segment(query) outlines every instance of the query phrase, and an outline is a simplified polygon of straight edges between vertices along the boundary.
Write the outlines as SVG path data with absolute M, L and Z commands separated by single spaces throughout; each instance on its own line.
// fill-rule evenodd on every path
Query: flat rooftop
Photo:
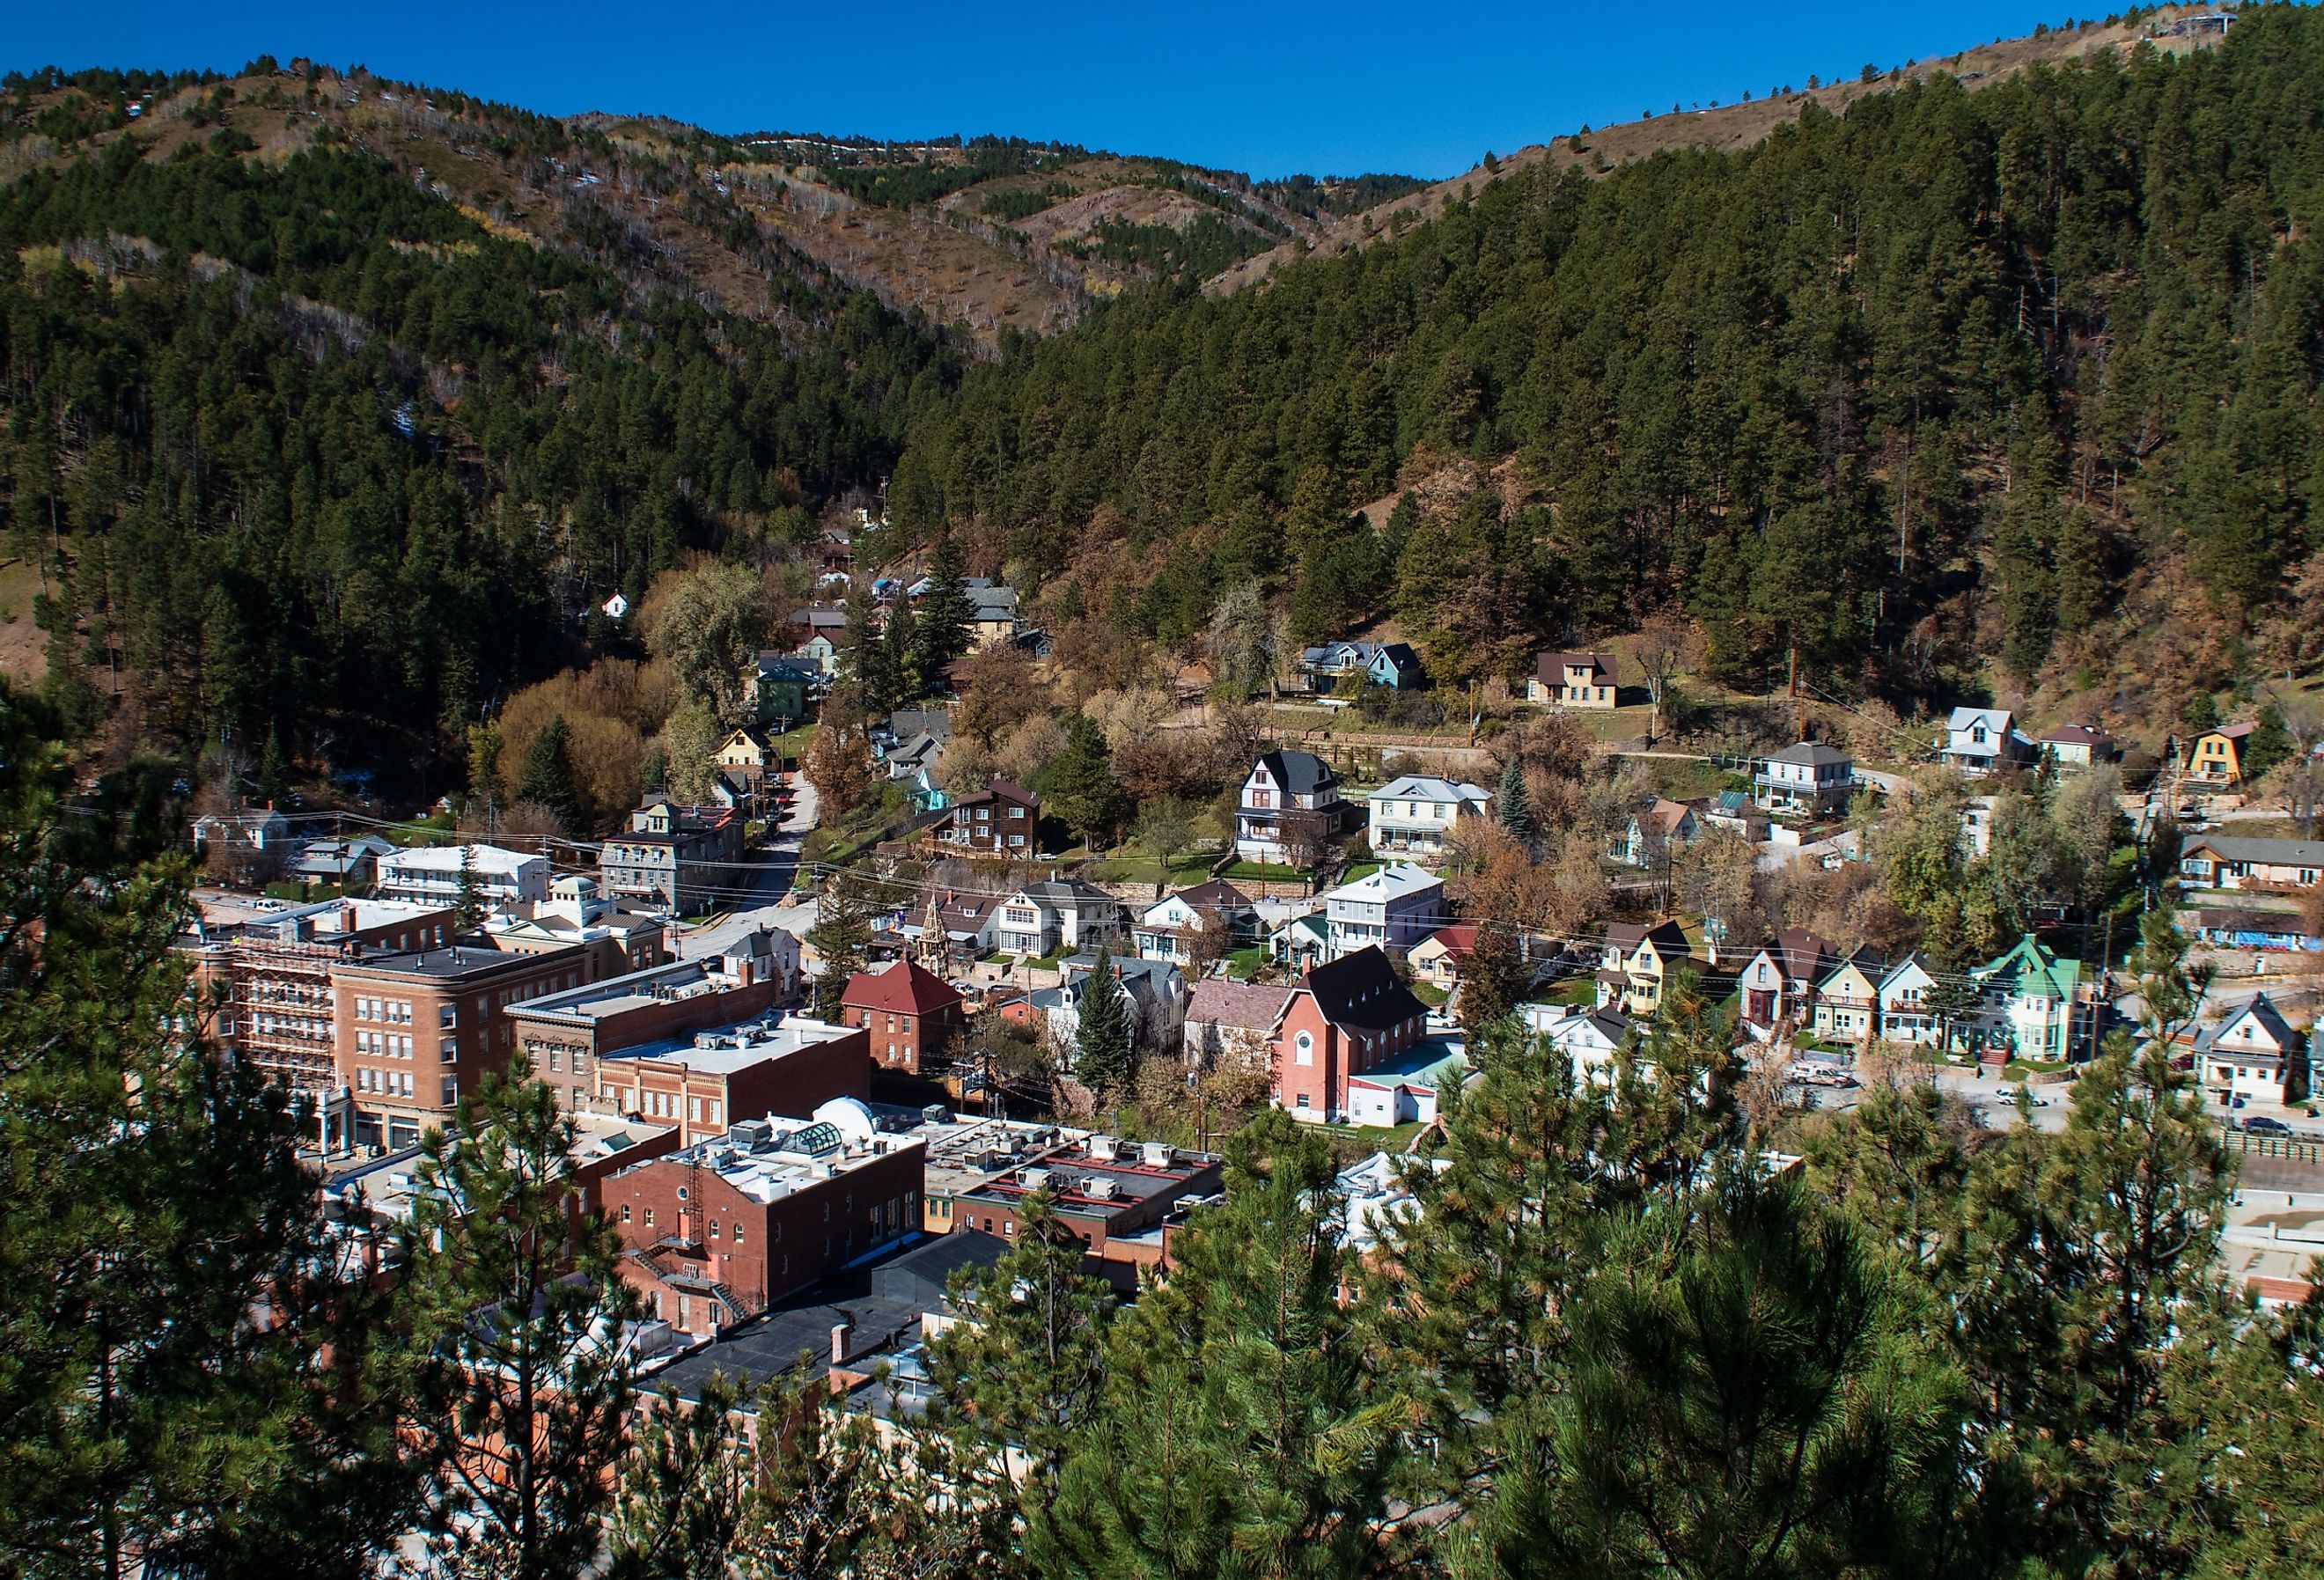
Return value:
M 918 1144 L 910 1138 L 883 1137 L 850 1141 L 835 1123 L 820 1120 L 805 1122 L 770 1117 L 764 1120 L 737 1123 L 723 1136 L 650 1161 L 707 1168 L 741 1193 L 761 1204 L 783 1199 Z
M 515 968 L 538 967 L 541 963 L 581 947 L 576 945 L 540 953 L 505 951 L 477 945 L 457 945 L 426 950 L 377 953 L 349 963 L 348 967 L 366 972 L 456 981 Z
M 1112 1207 L 1142 1202 L 1183 1186 L 1220 1163 L 1218 1157 L 1165 1147 L 1143 1148 L 1096 1136 L 1086 1142 L 1065 1148 L 985 1180 L 964 1196 L 1009 1203 L 1045 1186 L 1066 1210 Z
M 855 1030 L 802 1016 L 788 1015 L 778 1020 L 769 1017 L 718 1030 L 707 1030 L 638 1045 L 603 1054 L 600 1067 L 628 1063 L 652 1062 L 676 1065 L 702 1073 L 726 1075 L 855 1034 Z M 607 1015 L 614 1011 L 600 1007 L 595 1013 Z

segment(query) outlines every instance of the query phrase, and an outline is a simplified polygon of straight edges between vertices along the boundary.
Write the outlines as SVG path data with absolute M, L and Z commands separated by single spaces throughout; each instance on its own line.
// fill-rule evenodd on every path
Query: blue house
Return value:
M 1374 684 L 1393 688 L 1411 688 L 1424 684 L 1425 677 L 1421 662 L 1409 644 L 1398 642 L 1378 645 L 1366 665 L 1367 677 Z

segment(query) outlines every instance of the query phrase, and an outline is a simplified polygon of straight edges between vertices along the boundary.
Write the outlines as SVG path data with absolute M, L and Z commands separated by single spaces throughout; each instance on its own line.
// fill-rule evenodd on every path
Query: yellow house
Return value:
M 1829 1042 L 1868 1042 L 1879 1034 L 1880 982 L 1886 975 L 1886 962 L 1873 951 L 1860 948 L 1849 956 L 1818 983 L 1812 1024 L 1816 1036 Z
M 717 770 L 754 792 L 762 787 L 770 767 L 776 761 L 766 742 L 750 731 L 738 729 L 731 734 L 718 749 L 715 760 Z
M 2187 777 L 2207 783 L 2227 785 L 2242 781 L 2241 754 L 2255 725 L 2248 721 L 2216 728 L 2197 737 L 2188 760 Z
M 1597 975 L 1599 1007 L 1618 1006 L 1626 1013 L 1643 1017 L 1655 1013 L 1668 976 L 1692 959 L 1692 952 L 1684 932 L 1675 921 L 1664 921 L 1650 927 L 1635 924 L 1612 924 L 1606 930 L 1600 969 Z

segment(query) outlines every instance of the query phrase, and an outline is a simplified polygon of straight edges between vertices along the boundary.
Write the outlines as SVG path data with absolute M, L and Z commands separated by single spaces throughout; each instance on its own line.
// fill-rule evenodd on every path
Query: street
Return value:
M 734 908 L 694 929 L 673 934 L 673 947 L 679 958 L 692 958 L 719 952 L 736 938 L 761 927 L 779 927 L 802 938 L 816 919 L 814 903 L 795 904 L 787 900 L 798 868 L 803 838 L 816 825 L 819 805 L 814 786 L 798 778 L 789 811 L 752 862 L 734 873 L 738 889 Z

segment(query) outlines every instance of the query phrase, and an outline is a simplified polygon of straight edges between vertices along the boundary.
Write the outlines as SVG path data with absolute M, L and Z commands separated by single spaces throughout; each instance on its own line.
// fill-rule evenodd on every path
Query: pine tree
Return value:
M 1413 1416 L 1398 1394 L 1373 1389 L 1360 1332 L 1340 1295 L 1348 1269 L 1330 1142 L 1277 1110 L 1261 1114 L 1231 1141 L 1224 1206 L 1197 1213 L 1175 1243 L 1171 1278 L 1145 1291 L 1109 1334 L 1105 1386 L 1100 1405 L 1061 1466 L 1056 1503 L 1031 1511 L 1026 1547 L 1038 1572 L 1054 1575 L 1181 1576 L 1192 1580 L 1222 1575 L 1329 1577 L 1374 1573 L 1398 1435 Z
M 562 714 L 553 716 L 530 744 L 516 793 L 519 800 L 532 801 L 548 808 L 568 834 L 580 828 L 581 814 L 576 776 L 570 754 L 570 731 Z
M 740 1388 L 722 1372 L 714 1372 L 690 1407 L 682 1404 L 674 1388 L 665 1386 L 641 1413 L 635 1446 L 624 1467 L 613 1519 L 607 1580 L 728 1580 L 736 1539 L 760 1515 L 752 1460 L 732 1418 L 744 1400 Z M 762 1410 L 761 1419 L 786 1423 L 770 1437 L 788 1436 L 791 1414 Z M 771 1391 L 761 1404 L 791 1402 Z
M 968 651 L 971 640 L 970 629 L 973 610 L 965 587 L 963 563 L 956 545 L 948 531 L 939 530 L 927 572 L 929 584 L 919 601 L 916 633 L 919 672 L 925 682 L 932 682 L 946 665 Z
M 290 768 L 288 757 L 283 748 L 279 728 L 270 727 L 262 754 L 260 772 L 261 781 L 270 797 L 280 797 L 288 790 Z
M 485 920 L 485 909 L 481 881 L 475 864 L 475 845 L 464 845 L 461 848 L 461 856 L 453 916 L 455 930 L 459 933 L 474 933 Z
M 2270 702 L 2261 708 L 2243 747 L 2238 766 L 2246 781 L 2256 781 L 2293 754 L 2295 749 L 2281 708 Z
M 1747 1166 L 1726 1177 L 1707 1199 L 1672 1196 L 1612 1226 L 1602 1268 L 1582 1283 L 1571 1306 L 1566 1387 L 1522 1405 L 1508 1433 L 1521 1442 L 1455 1566 L 1477 1575 L 1575 1576 L 1622 1574 L 1684 1576 L 1892 1572 L 1891 1566 L 1925 1565 L 1950 1513 L 1959 1418 L 1942 1372 L 1917 1377 L 1909 1306 L 1894 1295 L 1844 1219 Z
M 997 1476 L 1016 1485 L 1018 1502 L 1028 1518 L 1038 1518 L 1055 1493 L 1060 1467 L 1095 1405 L 1103 1379 L 1105 1335 L 1116 1305 L 1109 1285 L 1083 1270 L 1089 1247 L 1056 1214 L 1052 1196 L 1035 1189 L 1016 1203 L 1016 1229 L 1008 1250 L 987 1270 L 964 1269 L 954 1276 L 949 1298 L 963 1318 L 930 1344 L 930 1372 L 937 1389 L 959 1411 L 953 1422 L 975 1479 L 988 1484 Z M 1012 1452 L 1022 1455 L 1022 1476 L 1006 1471 Z
M 816 1019 L 836 1025 L 844 1014 L 843 1002 L 850 979 L 864 966 L 872 938 L 872 901 L 868 892 L 852 873 L 835 873 L 828 880 L 818 902 L 817 920 L 806 940 L 820 959 L 820 970 L 813 984 L 812 1012 Z
M 1086 716 L 1076 715 L 1065 722 L 1065 746 L 1052 762 L 1048 804 L 1074 833 L 1092 845 L 1118 827 L 1128 810 L 1128 799 L 1115 776 L 1104 736 L 1099 726 Z
M 1496 797 L 1494 813 L 1496 819 L 1513 837 L 1528 845 L 1534 842 L 1536 832 L 1529 795 L 1526 786 L 1523 758 L 1513 751 L 1504 766 Z
M 32 1574 L 182 1573 L 315 1575 L 357 1573 L 410 1516 L 411 1488 L 394 1455 L 395 1368 L 379 1362 L 383 1324 L 361 1269 L 343 1262 L 296 1146 L 304 1119 L 246 1062 L 220 1060 L 198 1036 L 216 1004 L 195 1000 L 176 938 L 191 922 L 186 869 L 136 818 L 135 785 L 108 778 L 86 793 L 58 740 L 63 722 L 0 680 L 0 1174 L 9 1194 L 0 1232 L 0 1569 Z
M 1460 965 L 1459 1012 L 1462 1026 L 1472 1040 L 1510 1016 L 1531 985 L 1535 971 L 1523 957 L 1517 929 L 1504 921 L 1489 920 L 1479 923 L 1474 947 Z
M 925 689 L 917 624 L 909 601 L 899 598 L 891 605 L 881 640 L 883 673 L 889 677 L 894 702 L 899 706 L 918 698 Z
M 611 1340 L 640 1307 L 636 1295 L 617 1275 L 621 1243 L 601 1214 L 578 1212 L 572 1158 L 576 1130 L 521 1052 L 459 1103 L 455 1134 L 428 1133 L 414 1209 L 396 1248 L 402 1326 L 418 1337 L 417 1396 L 409 1430 L 428 1478 L 428 1546 L 447 1569 L 528 1580 L 564 1580 L 583 1574 L 599 1553 L 613 1474 L 626 1450 L 632 1366 L 626 1349 Z
M 1083 984 L 1076 1024 L 1074 1076 L 1102 1102 L 1120 1096 L 1127 1088 L 1133 1073 L 1133 1053 L 1126 996 L 1115 976 L 1109 950 L 1101 943 Z

